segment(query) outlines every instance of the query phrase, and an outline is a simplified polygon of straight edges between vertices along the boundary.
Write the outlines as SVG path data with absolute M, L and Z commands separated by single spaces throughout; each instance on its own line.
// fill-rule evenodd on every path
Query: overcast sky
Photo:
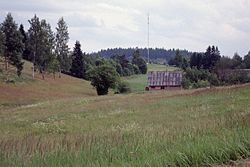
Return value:
M 122 47 L 147 47 L 147 13 L 150 12 L 150 47 L 175 48 L 187 49 L 191 51 L 205 51 L 208 45 L 217 45 L 223 55 L 232 56 L 236 51 L 242 56 L 246 55 L 250 48 L 250 0 L 139 0 L 56 0 L 0 0 L 0 22 L 2 22 L 8 12 L 11 12 L 14 18 L 18 24 L 22 23 L 27 30 L 29 26 L 28 20 L 37 14 L 40 19 L 45 19 L 55 28 L 59 18 L 63 16 L 69 27 L 70 39 L 70 46 L 72 47 L 77 39 L 81 42 L 83 51 L 88 52 L 96 51 L 107 48 Z

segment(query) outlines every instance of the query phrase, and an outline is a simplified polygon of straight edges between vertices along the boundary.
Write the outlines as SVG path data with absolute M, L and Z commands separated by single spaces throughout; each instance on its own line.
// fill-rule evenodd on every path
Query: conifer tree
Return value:
M 86 73 L 86 69 L 84 61 L 84 55 L 81 49 L 81 45 L 79 41 L 76 41 L 74 49 L 72 56 L 72 65 L 70 71 L 73 76 L 80 78 L 86 78 L 85 73 Z
M 55 52 L 60 65 L 60 74 L 61 72 L 61 71 L 68 72 L 70 68 L 71 64 L 69 56 L 69 49 L 68 44 L 69 38 L 68 27 L 66 23 L 63 18 L 60 18 L 57 24 L 59 26 L 55 29 L 57 30 L 56 35 L 56 41 Z
M 41 37 L 40 39 L 41 33 L 41 24 L 39 18 L 35 15 L 30 21 L 29 19 L 30 27 L 28 31 L 29 41 L 29 43 L 33 65 L 33 72 L 32 74 L 34 80 L 35 74 L 35 69 L 36 59 L 37 55 L 41 54 L 39 47 L 40 49 Z
M 2 31 L 0 26 L 0 57 L 3 57 L 3 53 L 4 53 L 4 39 L 5 37 L 4 37 L 4 33 Z M 1 25 L 0 25 L 1 26 Z
M 22 54 L 22 58 L 26 60 L 30 60 L 31 61 L 32 59 L 31 54 L 29 48 L 28 38 L 28 34 L 25 32 L 24 27 L 22 24 L 19 26 L 19 30 L 22 36 L 22 41 L 24 45 L 24 49 Z
M 48 70 L 49 65 L 52 60 L 54 55 L 53 55 L 55 44 L 55 40 L 53 31 L 51 30 L 51 26 L 44 19 L 40 21 L 38 17 L 35 15 L 30 21 L 29 19 L 30 25 L 30 29 L 28 30 L 29 38 L 29 43 L 31 51 L 33 55 L 33 79 L 34 77 L 34 73 L 35 67 L 37 68 L 42 75 L 42 76 L 44 80 L 44 74 L 46 70 Z
M 24 44 L 23 46 L 22 40 L 22 36 L 20 32 L 18 31 L 18 27 L 14 20 L 13 19 L 12 15 L 9 13 L 8 13 L 3 23 L 2 22 L 2 27 L 1 27 L 4 34 L 4 51 L 5 65 L 5 69 L 8 70 L 8 63 L 10 63 L 16 67 L 17 71 L 17 75 L 20 76 L 23 68 L 22 55 Z
M 55 44 L 55 40 L 53 32 L 51 29 L 50 23 L 49 25 L 46 21 L 47 20 L 41 20 L 41 34 L 40 38 L 42 39 L 40 44 L 41 54 L 37 56 L 36 62 L 40 73 L 42 74 L 44 80 L 44 74 L 46 70 L 47 72 L 50 63 L 53 59 L 53 53 Z
M 24 44 L 27 40 L 27 36 L 26 33 L 24 29 L 24 26 L 22 24 L 19 26 L 19 30 L 22 36 L 22 41 Z

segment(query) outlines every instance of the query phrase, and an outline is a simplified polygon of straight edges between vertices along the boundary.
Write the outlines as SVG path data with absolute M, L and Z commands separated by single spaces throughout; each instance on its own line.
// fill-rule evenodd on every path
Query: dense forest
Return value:
M 150 62 L 160 64 L 164 64 L 168 63 L 168 61 L 176 55 L 176 50 L 179 50 L 180 54 L 184 56 L 185 57 L 190 57 L 192 54 L 192 52 L 187 51 L 189 50 L 173 49 L 169 49 L 167 50 L 163 48 L 151 48 L 149 49 L 150 57 Z M 134 52 L 138 49 L 140 53 L 145 60 L 147 60 L 148 56 L 148 49 L 146 48 L 107 48 L 109 49 L 98 51 L 100 52 L 95 53 L 91 53 L 92 55 L 96 55 L 96 54 L 106 58 L 108 58 L 115 55 L 124 55 L 130 60 L 131 60 Z

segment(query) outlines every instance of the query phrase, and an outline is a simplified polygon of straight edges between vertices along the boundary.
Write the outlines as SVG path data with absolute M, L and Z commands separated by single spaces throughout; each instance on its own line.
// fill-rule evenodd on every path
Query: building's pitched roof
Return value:
M 183 72 L 181 71 L 152 71 L 148 72 L 148 86 L 181 86 L 182 79 L 183 75 Z

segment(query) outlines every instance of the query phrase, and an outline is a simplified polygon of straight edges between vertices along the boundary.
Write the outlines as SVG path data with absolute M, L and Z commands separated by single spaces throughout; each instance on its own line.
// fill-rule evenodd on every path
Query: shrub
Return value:
M 123 82 L 119 82 L 117 86 L 117 88 L 116 93 L 119 94 L 127 93 L 131 92 L 131 90 L 128 84 L 129 83 Z
M 210 85 L 209 81 L 205 80 L 199 80 L 198 82 L 194 84 L 194 87 L 197 88 L 201 88 L 210 86 Z
M 182 87 L 185 89 L 189 89 L 193 86 L 191 86 L 192 84 L 190 80 L 188 78 L 184 77 L 182 81 Z
M 209 72 L 209 70 L 201 69 L 197 69 L 197 67 L 193 67 L 195 68 L 187 68 L 185 71 L 185 73 L 182 84 L 183 88 L 187 89 L 190 88 L 198 88 L 210 86 L 219 86 L 220 84 L 220 82 L 217 75 L 214 73 Z

